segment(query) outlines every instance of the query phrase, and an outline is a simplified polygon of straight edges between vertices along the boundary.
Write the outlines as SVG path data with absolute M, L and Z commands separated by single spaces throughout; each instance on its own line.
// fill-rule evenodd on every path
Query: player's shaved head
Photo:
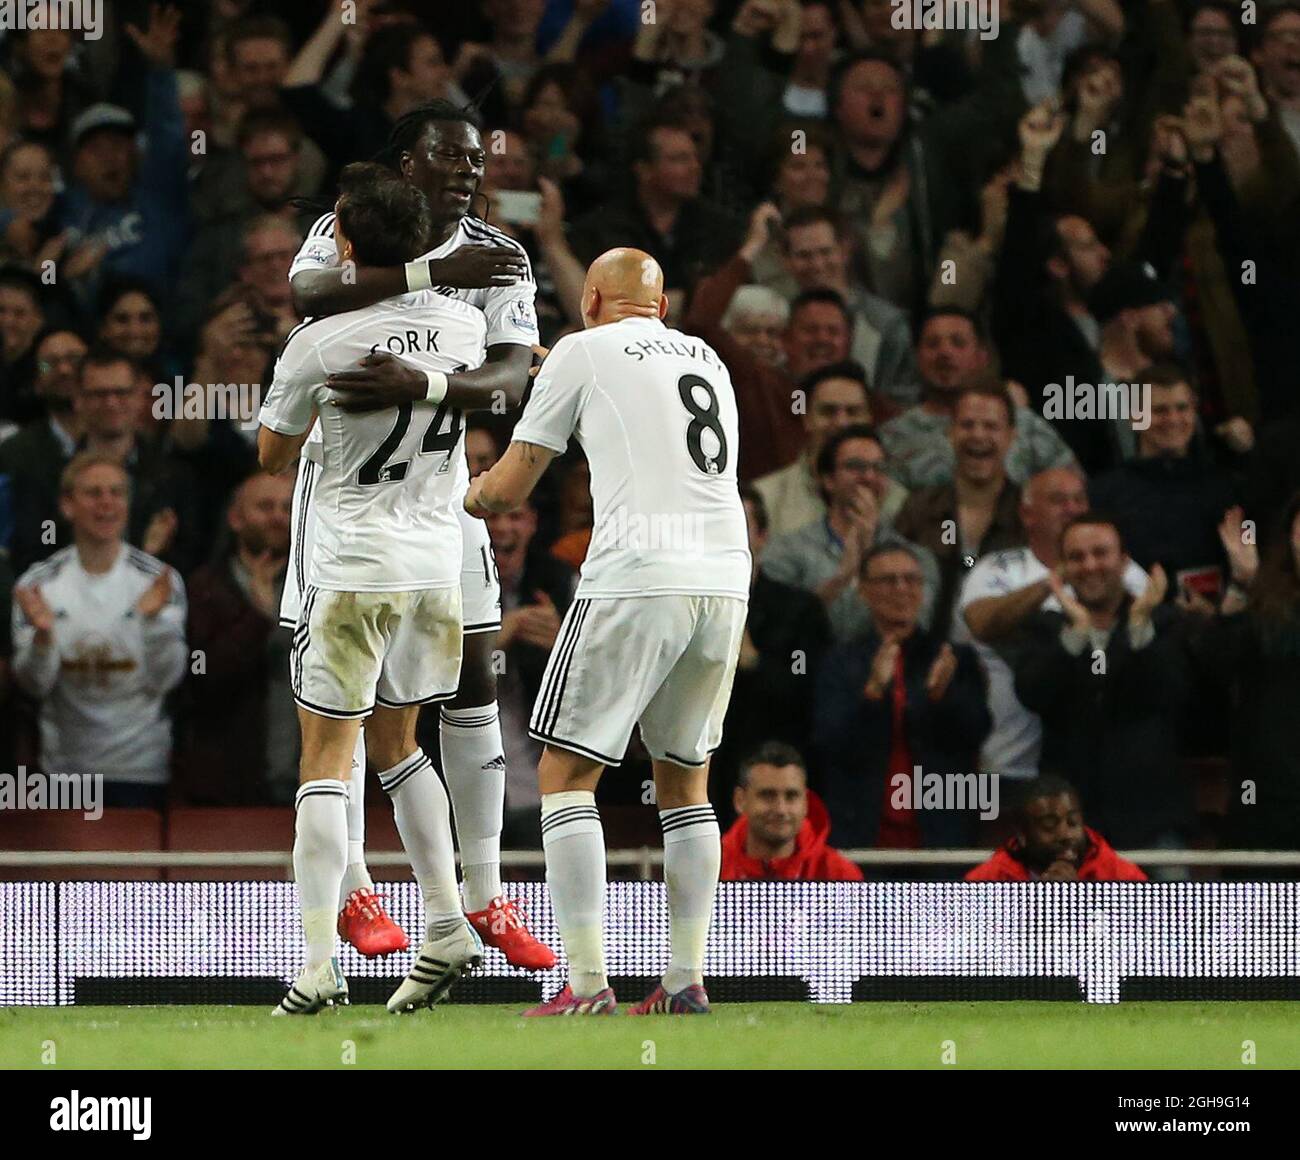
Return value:
M 609 297 L 625 299 L 645 305 L 656 306 L 663 289 L 663 273 L 656 260 L 644 251 L 633 248 L 614 248 L 595 259 L 588 271 L 587 282 Z
M 629 317 L 663 318 L 667 309 L 667 301 L 663 293 L 664 275 L 658 262 L 646 252 L 632 248 L 614 248 L 600 255 L 589 267 L 584 285 L 583 306 L 584 325 L 589 327 L 617 321 Z

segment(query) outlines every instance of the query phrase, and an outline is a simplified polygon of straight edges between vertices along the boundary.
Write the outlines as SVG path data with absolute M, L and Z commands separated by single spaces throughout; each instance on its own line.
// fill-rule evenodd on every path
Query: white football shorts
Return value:
M 459 684 L 462 655 L 462 613 L 459 587 L 389 592 L 344 592 L 307 586 L 290 656 L 291 689 L 297 704 L 319 715 L 336 718 L 364 718 L 377 706 L 400 707 L 452 698 Z
M 720 744 L 746 619 L 747 601 L 732 596 L 663 594 L 624 598 L 577 598 L 563 620 L 530 720 L 529 735 L 539 740 L 613 766 L 620 765 L 636 724 L 652 758 L 700 767 Z
M 463 550 L 461 580 L 461 592 L 463 615 L 463 630 L 466 635 L 500 630 L 502 613 L 499 576 L 486 521 L 472 517 L 458 506 L 458 513 L 461 525 Z

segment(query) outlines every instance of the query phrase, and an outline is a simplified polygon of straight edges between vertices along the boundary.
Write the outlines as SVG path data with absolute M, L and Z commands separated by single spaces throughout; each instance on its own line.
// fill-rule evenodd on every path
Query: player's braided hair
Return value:
M 372 158 L 372 162 L 385 167 L 394 172 L 400 172 L 400 160 L 403 153 L 412 150 L 427 126 L 439 122 L 462 122 L 481 130 L 481 121 L 473 106 L 463 107 L 445 99 L 439 98 L 413 107 L 394 122 L 385 146 Z M 290 200 L 290 204 L 299 209 L 326 212 L 331 204 L 319 197 L 298 197 Z
M 440 122 L 462 122 L 482 131 L 482 123 L 473 105 L 461 106 L 445 99 L 440 98 L 416 106 L 398 119 L 392 127 L 385 148 L 375 157 L 376 161 L 396 171 L 400 169 L 400 160 L 403 153 L 411 151 L 428 125 Z
M 450 101 L 439 98 L 417 106 L 398 118 L 391 129 L 387 143 L 378 160 L 396 170 L 402 153 L 411 150 L 429 124 L 440 122 L 462 122 L 481 130 L 480 119 L 472 107 L 461 107 Z

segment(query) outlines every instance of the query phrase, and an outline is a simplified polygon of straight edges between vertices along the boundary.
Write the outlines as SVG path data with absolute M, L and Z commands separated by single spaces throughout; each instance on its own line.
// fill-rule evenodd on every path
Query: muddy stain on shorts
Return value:
M 391 593 L 330 592 L 322 594 L 313 617 L 312 635 L 320 641 L 321 654 L 347 704 L 368 700 L 370 682 L 377 660 L 384 654 L 382 622 L 388 611 Z
M 462 642 L 461 620 L 458 607 L 451 607 L 459 602 L 448 596 L 441 598 L 425 599 L 418 602 L 415 611 L 415 626 L 419 635 L 429 641 L 430 648 L 436 656 L 447 658 L 459 670 L 461 658 Z

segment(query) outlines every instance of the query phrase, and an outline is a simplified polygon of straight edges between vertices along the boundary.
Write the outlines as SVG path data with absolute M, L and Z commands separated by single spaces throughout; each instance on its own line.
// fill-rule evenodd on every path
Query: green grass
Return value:
M 1177 1068 L 1242 1069 L 1243 1041 L 1255 1043 L 1256 1068 L 1300 1068 L 1300 1009 L 1285 1002 L 1195 1003 L 1130 1003 L 1106 1007 L 1057 1003 L 880 1003 L 822 1006 L 787 1003 L 720 1005 L 711 1017 L 613 1018 L 522 1020 L 516 1007 L 449 1006 L 404 1017 L 387 1016 L 379 1006 L 332 1010 L 315 1017 L 271 1020 L 267 1011 L 248 1007 L 97 1007 L 0 1009 L 0 1068 L 39 1068 L 52 1040 L 56 1066 L 67 1069 L 244 1068 L 645 1068 L 651 1051 L 658 1068 L 940 1068 L 945 1041 L 955 1044 L 956 1066 L 966 1069 Z

